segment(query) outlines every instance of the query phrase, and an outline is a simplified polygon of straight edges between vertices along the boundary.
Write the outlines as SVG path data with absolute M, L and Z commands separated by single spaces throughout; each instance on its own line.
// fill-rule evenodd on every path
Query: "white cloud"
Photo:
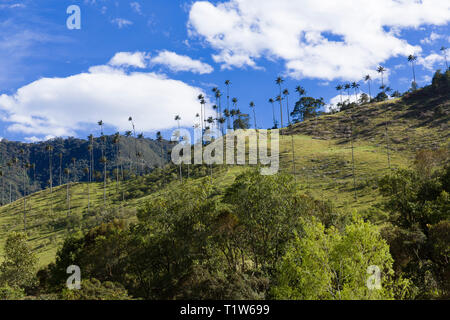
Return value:
M 432 44 L 437 40 L 442 38 L 445 36 L 435 33 L 436 32 L 432 32 L 429 37 L 426 38 L 421 40 L 420 42 L 423 44 Z
M 114 55 L 114 57 L 110 60 L 108 64 L 112 66 L 124 66 L 140 68 L 145 68 L 147 65 L 146 61 L 147 57 L 147 55 L 143 52 L 133 52 L 135 53 L 127 52 L 119 52 Z
M 188 27 L 190 35 L 204 40 L 218 52 L 213 57 L 216 62 L 222 63 L 225 68 L 234 67 L 257 67 L 257 59 L 264 58 L 274 60 L 279 59 L 285 62 L 286 73 L 295 78 L 311 77 L 331 80 L 337 78 L 356 80 L 390 58 L 401 55 L 418 54 L 422 49 L 418 46 L 413 46 L 400 37 L 403 28 L 416 28 L 425 24 L 443 25 L 450 21 L 450 2 L 438 0 L 411 1 L 407 0 L 340 0 L 301 1 L 283 0 L 230 0 L 215 5 L 207 1 L 196 1 L 190 11 Z
M 116 18 L 112 20 L 111 19 L 111 23 L 115 24 L 120 28 L 118 29 L 122 29 L 122 28 L 133 24 L 133 22 L 129 20 L 121 18 Z
M 159 64 L 163 65 L 167 67 L 174 72 L 187 71 L 200 74 L 208 74 L 213 72 L 215 70 L 210 65 L 183 55 L 179 55 L 176 53 L 165 50 L 160 52 L 157 56 L 151 59 L 152 64 Z
M 89 72 L 78 74 L 64 78 L 43 78 L 18 89 L 14 95 L 8 95 L 4 94 L 0 96 L 0 108 L 3 121 L 11 123 L 7 130 L 14 132 L 19 132 L 29 135 L 29 142 L 47 136 L 63 136 L 74 135 L 81 130 L 88 130 L 94 126 L 98 120 L 102 119 L 106 125 L 121 131 L 129 129 L 128 117 L 133 116 L 139 131 L 147 132 L 175 127 L 174 115 L 178 114 L 182 117 L 181 125 L 192 128 L 195 118 L 195 114 L 199 112 L 200 108 L 197 97 L 200 93 L 206 95 L 201 89 L 189 85 L 181 81 L 170 79 L 164 76 L 153 73 L 129 72 L 109 66 L 90 67 Z M 208 106 L 208 115 L 213 113 Z
M 429 70 L 431 71 L 436 69 L 436 64 L 445 62 L 444 61 L 444 57 L 442 55 L 434 53 L 432 53 L 425 57 L 418 57 L 417 62 L 418 64 L 423 66 L 424 68 Z

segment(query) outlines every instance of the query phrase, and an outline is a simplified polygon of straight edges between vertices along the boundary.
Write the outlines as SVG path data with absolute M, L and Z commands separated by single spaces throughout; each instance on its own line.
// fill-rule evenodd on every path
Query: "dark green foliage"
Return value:
M 70 181 L 88 181 L 88 176 L 83 170 L 89 166 L 89 141 L 70 137 L 66 139 L 58 138 L 46 142 L 30 143 L 11 142 L 4 139 L 0 142 L 0 163 L 4 180 L 4 202 L 9 199 L 9 181 L 12 185 L 13 201 L 21 197 L 24 193 L 23 172 L 23 163 L 28 163 L 35 166 L 27 170 L 27 194 L 49 187 L 49 152 L 45 149 L 49 145 L 53 147 L 52 162 L 53 186 L 59 185 L 60 169 L 60 154 L 62 154 L 61 163 L 63 185 L 66 180 L 63 169 L 70 169 Z M 104 148 L 104 153 L 107 160 L 107 176 L 116 177 L 112 174 L 119 164 L 124 173 L 125 178 L 130 178 L 130 162 L 135 169 L 137 163 L 146 162 L 138 166 L 139 172 L 143 173 L 168 162 L 167 151 L 171 149 L 171 145 L 165 140 L 158 141 L 149 139 L 135 139 L 131 137 L 121 137 L 118 144 L 114 144 L 114 136 L 105 136 L 104 144 L 99 137 L 93 139 L 94 178 L 98 181 L 103 181 L 103 165 L 100 160 L 102 156 L 102 148 Z M 142 156 L 138 158 L 134 152 L 135 140 Z M 6 164 L 17 157 L 17 162 L 10 167 Z M 118 150 L 121 151 L 118 157 Z
M 85 234 L 77 234 L 67 239 L 57 255 L 56 263 L 40 272 L 41 287 L 51 291 L 61 291 L 67 278 L 66 267 L 73 264 L 80 266 L 84 279 L 94 278 L 103 283 L 108 282 L 121 283 L 132 297 L 150 299 L 265 299 L 269 291 L 270 281 L 278 260 L 284 253 L 285 246 L 301 228 L 299 218 L 316 216 L 330 224 L 330 207 L 299 193 L 293 178 L 282 174 L 271 177 L 262 176 L 256 171 L 249 171 L 239 176 L 233 185 L 222 193 L 209 183 L 209 179 L 205 178 L 202 184 L 185 186 L 148 202 L 138 211 L 139 224 L 127 226 L 117 220 L 96 228 Z
M 449 262 L 450 256 L 449 248 L 450 220 L 450 185 L 449 181 L 450 173 L 450 167 L 442 168 L 433 168 L 435 164 L 441 162 L 434 158 L 441 158 L 442 152 L 430 152 L 418 154 L 416 170 L 400 170 L 380 180 L 380 189 L 383 195 L 387 197 L 385 207 L 391 214 L 390 219 L 393 226 L 385 228 L 384 235 L 390 245 L 390 250 L 394 258 L 394 268 L 398 274 L 403 274 L 412 280 L 415 286 L 417 298 L 446 298 L 450 296 L 449 286 L 450 276 Z M 431 168 L 427 168 L 426 164 Z
M 128 295 L 126 290 L 119 284 L 111 282 L 106 282 L 102 283 L 96 279 L 89 279 L 81 282 L 81 290 L 71 290 L 65 289 L 62 293 L 61 298 L 65 300 L 128 300 L 132 299 Z
M 301 97 L 299 101 L 296 102 L 294 109 L 291 113 L 291 115 L 294 120 L 294 122 L 298 122 L 303 121 L 309 118 L 317 116 L 318 112 L 325 104 L 323 98 L 317 99 L 310 97 Z

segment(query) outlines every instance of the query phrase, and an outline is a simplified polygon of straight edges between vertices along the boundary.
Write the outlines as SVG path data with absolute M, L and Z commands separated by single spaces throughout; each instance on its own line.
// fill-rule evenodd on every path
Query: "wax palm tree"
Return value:
M 232 97 L 233 108 L 235 109 L 231 110 L 232 122 L 232 126 L 234 130 L 234 128 L 235 116 L 237 115 L 236 111 L 238 100 L 235 96 L 233 99 Z
M 120 160 L 120 133 L 118 132 L 116 132 L 113 138 L 113 143 L 115 148 L 116 160 L 116 189 L 117 193 L 119 189 L 119 174 L 120 168 L 119 164 Z
M 64 171 L 64 172 L 66 176 L 66 201 L 68 210 L 67 212 L 67 216 L 71 215 L 70 214 L 71 207 L 70 204 L 70 190 L 69 192 L 70 184 L 70 173 L 71 173 L 69 168 L 65 168 Z
M 47 146 L 46 144 L 46 151 L 48 152 L 49 158 L 49 175 L 50 193 L 50 212 L 52 215 L 53 199 L 53 182 L 52 169 L 52 165 L 53 149 L 54 149 L 52 145 L 48 144 Z
M 144 167 L 145 161 L 143 153 L 142 148 L 139 148 L 137 154 L 136 154 L 138 161 L 141 165 L 141 170 L 140 174 L 141 176 L 144 172 Z M 138 134 L 137 139 L 139 141 L 141 141 L 144 139 L 144 135 L 145 134 L 142 133 Z M 140 146 L 142 146 L 142 141 L 140 144 Z
M 160 131 L 159 130 L 156 134 L 156 140 L 158 141 L 160 148 L 160 155 L 161 153 L 160 161 L 160 167 L 163 168 L 163 162 L 164 156 L 163 151 L 163 147 L 162 143 L 163 139 L 162 135 Z
M 88 147 L 89 159 L 89 182 L 92 182 L 93 180 L 94 168 L 94 137 L 91 133 L 88 137 L 89 143 Z
M 59 184 L 61 187 L 62 183 L 62 162 L 63 154 L 61 151 L 59 154 Z
M 449 68 L 447 58 L 447 48 L 444 46 L 443 45 L 440 49 L 441 53 L 442 52 L 445 62 L 446 66 L 446 70 L 450 69 Z
M 348 97 L 349 103 L 350 101 L 351 94 L 350 93 L 351 85 L 350 83 L 346 83 L 344 86 L 344 89 L 347 90 Z
M 176 115 L 174 119 L 176 122 L 177 120 L 178 128 L 179 130 L 180 128 L 180 123 L 181 117 L 178 115 Z
M 100 163 L 103 164 L 104 168 L 104 173 L 103 177 L 104 175 L 103 180 L 104 180 L 103 187 L 103 193 L 104 205 L 106 205 L 106 170 L 107 158 L 104 156 L 103 155 L 100 159 Z
M 87 182 L 88 188 L 88 204 L 87 211 L 89 214 L 90 208 L 90 185 L 92 184 L 88 183 Z M 85 167 L 83 170 L 83 172 L 87 175 L 87 179 L 90 183 L 91 176 L 90 178 L 90 171 L 89 167 Z
M 134 149 L 135 157 L 137 157 L 138 150 L 137 149 L 137 145 L 136 134 L 135 125 L 132 117 L 130 116 L 128 119 L 132 126 L 132 130 L 134 139 Z M 138 173 L 138 165 L 136 165 L 136 176 Z M 131 165 L 131 161 L 130 164 L 130 171 L 132 170 Z
M 354 196 L 356 202 L 357 200 L 356 179 L 355 168 L 354 146 L 354 142 L 353 131 L 354 133 L 353 126 L 353 115 L 350 115 L 351 129 L 351 134 L 350 132 L 351 140 L 352 158 L 352 172 L 353 178 Z
M 413 88 L 416 88 L 417 85 L 416 84 L 415 67 L 415 62 L 417 59 L 418 58 L 414 55 L 409 55 L 407 59 L 411 64 L 413 73 Z
M 295 90 L 299 95 L 299 99 L 300 98 L 306 94 L 306 90 L 302 87 L 301 86 L 297 86 Z
M 341 101 L 341 105 L 343 105 L 342 90 L 345 88 L 340 84 L 338 85 L 337 85 L 335 89 L 339 92 Z
M 226 80 L 225 83 L 227 90 L 227 107 L 228 111 L 230 107 L 229 103 L 230 101 L 229 102 L 230 98 L 230 88 L 229 88 L 231 84 L 231 81 L 230 80 Z
M 283 92 L 283 94 L 286 100 L 286 106 L 288 122 L 289 126 L 291 123 L 290 119 L 289 104 L 289 93 L 288 89 L 285 89 Z
M 282 101 L 283 99 L 281 95 L 279 95 L 274 99 L 279 102 L 280 106 L 280 116 L 281 118 L 280 117 L 281 124 L 280 122 L 280 127 L 281 129 L 283 125 L 282 124 Z
M 372 98 L 371 91 L 371 83 L 372 79 L 370 75 L 369 74 L 364 77 L 364 81 L 368 83 L 369 95 L 370 100 Z
M 271 98 L 267 101 L 271 104 L 273 115 L 273 124 L 274 124 L 273 128 L 275 129 L 277 127 L 276 122 L 275 111 L 274 106 L 274 102 L 275 102 L 273 98 Z
M 382 87 L 384 87 L 384 73 L 386 70 L 383 66 L 379 66 L 377 69 L 377 72 L 381 74 L 381 79 Z
M 281 99 L 282 95 L 282 91 L 281 86 L 284 81 L 281 77 L 277 77 L 277 79 L 275 81 L 276 83 L 279 87 L 279 95 L 280 99 L 278 100 L 280 104 L 280 111 L 281 119 L 280 128 L 284 127 L 283 126 L 283 120 L 282 103 Z
M 250 102 L 249 106 L 253 111 L 254 117 L 255 129 L 257 129 L 257 124 L 256 115 L 255 108 L 255 104 L 252 100 L 252 102 Z
M 360 85 L 358 83 L 354 82 L 351 85 L 351 86 L 354 90 L 355 94 L 355 102 L 359 101 L 358 100 L 358 96 L 357 96 Z
M 224 114 L 223 112 L 225 119 L 226 117 L 227 125 L 227 129 L 231 129 L 230 124 L 230 118 L 231 116 L 230 111 L 228 108 L 224 110 Z
M 5 205 L 4 204 L 4 181 L 3 170 L 0 170 L 0 177 L 2 181 L 2 190 L 1 194 L 2 192 L 1 199 L 1 206 Z
M 12 169 L 13 165 L 14 165 L 12 160 L 11 160 L 7 162 L 8 172 L 8 173 L 11 177 L 12 171 Z M 11 180 L 9 180 L 9 204 L 11 204 L 12 200 L 12 187 Z
M 221 100 L 222 94 L 220 90 L 218 89 L 215 94 L 216 99 L 218 104 L 216 110 L 216 116 L 217 120 L 219 118 L 219 114 L 221 114 Z

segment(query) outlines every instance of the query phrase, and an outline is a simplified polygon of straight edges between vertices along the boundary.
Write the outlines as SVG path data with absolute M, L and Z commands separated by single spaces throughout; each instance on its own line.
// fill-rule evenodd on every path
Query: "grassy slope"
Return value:
M 295 125 L 280 138 L 281 171 L 293 173 L 291 134 L 294 138 L 296 175 L 297 180 L 306 191 L 319 199 L 330 199 L 340 208 L 364 210 L 381 200 L 376 189 L 376 178 L 388 172 L 388 167 L 385 130 L 385 121 L 388 120 L 391 161 L 392 168 L 408 167 L 411 163 L 416 149 L 449 145 L 448 112 L 443 114 L 436 112 L 439 105 L 448 111 L 448 99 L 441 99 L 419 103 L 401 99 L 378 103 L 363 106 L 352 112 L 348 111 L 324 116 Z M 45 190 L 27 197 L 27 219 L 30 242 L 40 259 L 41 266 L 51 262 L 58 247 L 69 232 L 73 232 L 63 224 L 67 215 L 66 188 L 63 186 L 53 189 L 53 211 L 50 210 L 50 190 Z M 135 219 L 136 208 L 144 201 L 179 186 L 179 181 L 173 181 L 158 191 L 145 193 L 135 199 L 121 202 L 114 182 L 110 182 L 107 187 L 107 202 L 103 204 L 103 183 L 91 183 L 91 214 L 87 214 L 87 195 L 88 185 L 84 183 L 71 185 L 71 216 L 89 226 L 98 224 L 111 211 L 131 221 Z M 23 198 L 13 203 L 0 208 L 0 251 L 7 233 L 13 230 L 23 230 Z M 233 182 L 235 176 L 245 168 L 236 166 L 214 172 L 214 183 L 219 188 L 223 188 Z M 354 148 L 358 202 L 354 201 L 353 179 L 351 162 L 350 125 L 349 115 L 354 116 Z M 142 183 L 138 181 L 129 181 L 120 186 L 125 190 Z M 192 180 L 188 183 L 199 183 L 199 179 Z

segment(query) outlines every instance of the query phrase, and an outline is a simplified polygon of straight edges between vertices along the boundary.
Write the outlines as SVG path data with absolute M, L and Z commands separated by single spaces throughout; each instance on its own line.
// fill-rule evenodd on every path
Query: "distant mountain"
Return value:
M 14 142 L 3 139 L 0 143 L 0 162 L 2 177 L 0 181 L 0 203 L 9 203 L 10 189 L 12 201 L 23 196 L 25 188 L 27 194 L 49 187 L 50 176 L 49 165 L 50 152 L 45 148 L 52 145 L 53 149 L 51 157 L 52 165 L 53 186 L 65 184 L 67 180 L 74 181 L 88 181 L 90 175 L 84 170 L 90 166 L 89 141 L 71 137 L 66 139 L 58 138 L 43 142 L 31 143 Z M 172 147 L 169 141 L 164 140 L 160 142 L 152 139 L 120 136 L 119 143 L 114 145 L 114 136 L 105 136 L 104 142 L 99 138 L 93 138 L 93 179 L 102 180 L 104 167 L 101 162 L 102 151 L 107 160 L 106 169 L 109 177 L 114 174 L 116 167 L 120 168 L 120 174 L 126 176 L 143 174 L 150 171 L 154 168 L 166 164 L 169 159 L 169 152 Z M 69 176 L 64 172 L 65 168 L 69 169 Z

